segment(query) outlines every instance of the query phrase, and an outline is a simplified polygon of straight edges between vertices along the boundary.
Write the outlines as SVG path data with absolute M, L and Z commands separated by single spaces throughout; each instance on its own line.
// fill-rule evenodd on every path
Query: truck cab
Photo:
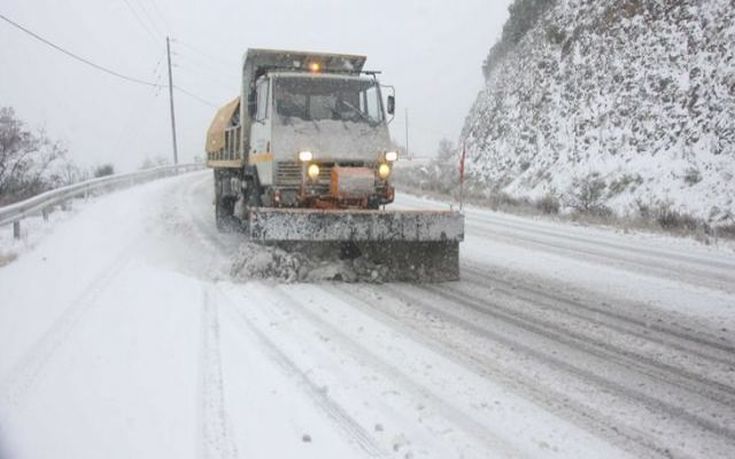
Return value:
M 385 104 L 377 73 L 363 71 L 365 56 L 252 49 L 246 53 L 243 63 L 242 95 L 220 109 L 208 132 L 207 146 L 208 166 L 215 168 L 215 187 L 218 214 L 244 219 L 248 210 L 254 207 L 332 209 L 376 209 L 393 201 L 394 190 L 390 183 L 392 167 L 398 156 L 391 143 L 388 126 L 395 104 L 394 93 L 387 96 Z
M 391 144 L 380 84 L 374 76 L 313 71 L 301 72 L 273 70 L 258 77 L 248 108 L 251 117 L 249 163 L 255 167 L 261 184 L 269 189 L 264 198 L 268 206 L 332 208 L 336 207 L 376 208 L 393 201 L 393 190 L 389 183 L 392 164 L 397 155 L 391 152 Z

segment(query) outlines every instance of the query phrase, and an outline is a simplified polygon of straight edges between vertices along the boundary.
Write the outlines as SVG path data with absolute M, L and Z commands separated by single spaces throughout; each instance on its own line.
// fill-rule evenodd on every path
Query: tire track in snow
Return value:
M 10 412 L 9 408 L 16 410 L 22 407 L 29 393 L 48 365 L 63 346 L 86 314 L 97 305 L 97 299 L 105 291 L 107 287 L 124 268 L 130 260 L 129 255 L 123 255 L 117 259 L 97 276 L 90 283 L 68 306 L 44 333 L 14 365 L 0 384 L 0 411 Z M 122 254 L 129 254 L 130 250 L 122 250 Z
M 678 398 L 667 391 L 662 392 L 669 400 L 659 398 L 649 390 L 657 386 L 641 385 L 641 378 L 620 378 L 617 374 L 635 376 L 636 372 L 630 372 L 623 363 L 608 364 L 605 358 L 610 354 L 600 355 L 589 354 L 594 359 L 579 361 L 579 355 L 568 355 L 568 353 L 589 353 L 590 349 L 577 348 L 558 334 L 546 331 L 543 326 L 535 326 L 501 313 L 490 313 L 483 319 L 459 316 L 462 309 L 483 313 L 477 303 L 488 299 L 468 300 L 434 288 L 417 289 L 410 293 L 389 285 L 391 294 L 405 303 L 414 305 L 447 323 L 451 323 L 478 342 L 489 342 L 499 349 L 508 371 L 509 362 L 517 360 L 526 365 L 513 376 L 520 384 L 530 387 L 540 384 L 530 375 L 545 367 L 546 380 L 555 381 L 552 385 L 559 385 L 558 381 L 566 381 L 560 393 L 556 395 L 558 405 L 568 405 L 574 394 L 599 393 L 597 397 L 573 405 L 576 411 L 583 410 L 595 411 L 594 407 L 606 404 L 618 410 L 620 414 L 611 417 L 598 412 L 593 417 L 608 433 L 621 434 L 636 443 L 666 454 L 670 446 L 659 439 L 660 428 L 654 428 L 654 420 L 665 420 L 675 432 L 690 432 L 693 427 L 720 448 L 732 446 L 735 436 L 721 404 L 714 415 L 688 402 L 687 398 Z M 647 423 L 641 428 L 636 427 L 624 416 L 625 412 L 636 413 L 636 425 L 641 423 L 640 415 L 651 419 L 651 424 Z M 470 355 L 479 352 L 463 342 L 464 352 Z M 435 307 L 437 296 L 443 299 L 443 308 Z M 477 355 L 478 360 L 489 363 L 487 356 Z M 681 406 L 674 401 L 689 403 L 688 407 Z M 570 392 L 570 387 L 577 387 L 577 392 Z M 552 386 L 544 382 L 546 391 Z M 534 364 L 529 367 L 529 357 Z M 448 310 L 447 305 L 457 306 Z M 578 413 L 588 417 L 590 413 Z
M 419 395 L 435 408 L 439 414 L 451 424 L 461 429 L 476 439 L 490 450 L 502 452 L 502 457 L 518 457 L 522 455 L 517 449 L 488 429 L 479 421 L 461 409 L 453 406 L 448 402 L 395 365 L 382 358 L 371 349 L 361 344 L 356 340 L 325 320 L 292 295 L 280 289 L 273 289 L 273 297 L 279 297 L 288 304 L 299 308 L 289 308 L 289 312 L 295 312 L 337 340 L 344 349 L 362 362 L 367 364 L 391 381 L 403 387 L 409 393 Z M 324 289 L 326 294 L 333 295 L 333 291 Z M 352 303 L 346 303 L 351 307 Z
M 708 258 L 700 256 L 674 252 L 663 249 L 658 249 L 642 244 L 638 246 L 628 242 L 617 241 L 613 242 L 609 237 L 602 236 L 598 238 L 592 239 L 588 236 L 577 234 L 570 234 L 560 229 L 552 229 L 543 223 L 529 224 L 525 222 L 513 221 L 507 218 L 484 215 L 475 213 L 469 217 L 472 221 L 481 222 L 490 226 L 501 229 L 510 229 L 519 231 L 531 236 L 540 236 L 567 242 L 578 245 L 590 246 L 605 252 L 611 250 L 620 253 L 624 253 L 631 257 L 651 260 L 653 266 L 658 266 L 662 263 L 679 262 L 687 264 L 690 268 L 704 270 L 710 275 L 712 271 L 719 270 L 721 274 L 731 274 L 735 268 L 735 260 L 719 256 Z
M 200 368 L 200 375 L 201 413 L 200 417 L 202 438 L 200 456 L 206 458 L 230 459 L 238 456 L 236 444 L 230 432 L 231 428 L 229 419 L 226 412 L 220 340 L 220 331 L 219 310 L 215 295 L 211 292 L 211 288 L 205 287 L 203 292 Z
M 201 199 L 201 195 L 194 192 L 199 189 L 208 181 L 211 187 L 212 176 L 202 178 L 196 181 L 192 186 L 187 189 L 185 193 L 177 194 L 181 210 L 178 214 L 183 214 L 186 218 L 187 222 L 203 237 L 197 240 L 211 250 L 218 251 L 224 255 L 231 256 L 230 247 L 222 240 L 225 233 L 220 233 L 216 228 L 214 217 L 214 209 L 212 205 L 210 217 L 206 217 L 202 214 L 195 212 L 191 212 L 190 209 L 195 209 L 199 206 L 196 201 Z
M 467 308 L 496 320 L 521 328 L 528 332 L 592 355 L 603 361 L 617 364 L 652 379 L 658 380 L 660 384 L 669 385 L 708 398 L 715 403 L 735 407 L 735 387 L 706 377 L 684 368 L 676 367 L 643 354 L 639 350 L 621 346 L 598 336 L 593 336 L 577 331 L 576 324 L 542 318 L 516 310 L 511 306 L 506 306 L 494 299 L 472 295 L 454 286 L 442 290 L 428 286 L 426 290 L 454 304 L 460 304 Z M 620 332 L 616 338 L 625 332 Z
M 488 230 L 491 226 L 500 235 L 516 238 L 519 231 L 528 237 L 539 237 L 560 242 L 567 242 L 577 246 L 587 246 L 596 250 L 603 256 L 611 251 L 615 252 L 619 255 L 624 254 L 631 258 L 644 259 L 651 267 L 659 267 L 663 263 L 670 265 L 674 262 L 682 263 L 695 271 L 704 270 L 707 276 L 715 275 L 726 276 L 735 282 L 735 258 L 725 253 L 683 253 L 662 247 L 652 246 L 646 240 L 626 239 L 617 234 L 605 229 L 592 227 L 586 228 L 571 224 L 556 224 L 551 221 L 520 217 L 488 209 L 466 208 L 465 215 L 468 223 L 473 226 L 484 225 Z M 434 208 L 445 203 L 428 201 L 411 195 L 401 194 L 401 200 L 407 201 L 417 208 Z
M 404 305 L 413 304 L 410 300 L 386 290 L 382 292 L 382 300 L 373 302 L 369 300 L 369 296 L 356 289 L 339 286 L 335 291 L 352 300 L 354 305 L 363 304 L 362 309 L 384 323 L 389 324 L 400 333 L 409 336 L 441 355 L 463 366 L 480 376 L 500 383 L 512 391 L 582 428 L 615 444 L 639 457 L 670 456 L 671 454 L 666 447 L 654 442 L 641 430 L 631 425 L 618 425 L 613 417 L 601 411 L 570 398 L 563 392 L 539 385 L 537 379 L 529 379 L 526 375 L 508 368 L 495 360 L 494 356 L 485 352 L 482 346 L 473 346 L 463 340 L 453 340 L 444 334 L 447 328 L 442 322 L 445 317 L 440 310 L 433 308 L 409 313 L 409 317 L 397 311 L 390 303 L 396 301 Z M 473 324 L 456 323 L 456 326 L 464 333 L 472 332 Z
M 527 314 L 518 312 L 495 301 L 484 298 L 475 297 L 451 287 L 445 290 L 440 290 L 435 287 L 427 287 L 427 291 L 454 304 L 460 305 L 496 321 L 521 329 L 530 334 L 542 337 L 598 359 L 612 368 L 618 366 L 651 380 L 657 385 L 650 389 L 633 389 L 633 382 L 628 382 L 621 378 L 596 379 L 591 372 L 584 375 L 580 372 L 588 373 L 578 366 L 574 371 L 587 379 L 595 381 L 599 386 L 624 393 L 626 397 L 631 398 L 688 421 L 698 426 L 735 440 L 735 430 L 726 428 L 712 421 L 709 416 L 696 415 L 680 406 L 658 399 L 654 393 L 664 386 L 669 386 L 668 393 L 677 390 L 682 391 L 686 396 L 681 399 L 694 406 L 692 396 L 698 396 L 702 398 L 698 403 L 705 404 L 708 397 L 711 404 L 721 408 L 723 404 L 735 408 L 735 389 L 731 386 L 703 377 L 690 371 L 678 369 L 611 344 L 576 332 L 572 327 L 562 327 L 551 321 L 541 320 Z M 565 362 L 557 361 L 556 366 L 563 368 Z M 553 358 L 547 354 L 546 359 Z
M 654 259 L 602 248 L 589 243 L 580 243 L 541 237 L 532 231 L 509 228 L 503 229 L 501 225 L 469 220 L 467 224 L 467 234 L 523 248 L 529 250 L 540 251 L 589 263 L 615 267 L 629 271 L 704 287 L 729 293 L 735 293 L 735 276 L 725 270 L 706 270 L 701 267 L 676 265 L 673 260 Z
M 217 291 L 218 297 L 224 299 L 231 310 L 245 329 L 260 342 L 261 347 L 274 363 L 278 365 L 285 374 L 297 381 L 317 408 L 323 411 L 326 416 L 338 427 L 347 438 L 355 443 L 368 455 L 374 457 L 385 457 L 386 453 L 366 429 L 357 422 L 318 385 L 289 358 L 271 339 L 254 324 L 243 308 L 238 306 L 225 292 Z
M 557 310 L 565 314 L 595 323 L 603 324 L 620 332 L 655 341 L 709 360 L 727 365 L 735 365 L 735 346 L 722 337 L 715 336 L 706 330 L 694 330 L 689 327 L 684 330 L 680 330 L 657 323 L 656 319 L 643 320 L 618 312 L 603 300 L 602 307 L 597 307 L 589 303 L 580 301 L 582 294 L 575 294 L 570 297 L 566 297 L 523 279 L 511 280 L 500 278 L 498 272 L 483 270 L 478 265 L 464 264 L 462 268 L 465 275 L 462 282 L 501 293 L 521 300 Z M 655 315 L 661 312 L 644 304 L 635 304 L 629 302 L 627 306 L 630 313 Z

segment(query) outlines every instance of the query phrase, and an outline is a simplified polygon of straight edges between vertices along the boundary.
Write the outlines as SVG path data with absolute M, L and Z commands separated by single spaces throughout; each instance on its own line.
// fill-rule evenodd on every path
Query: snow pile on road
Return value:
M 243 243 L 240 248 L 232 263 L 231 274 L 236 280 L 245 281 L 255 279 L 273 279 L 285 282 L 294 282 L 303 277 L 305 261 L 303 257 L 298 254 L 293 254 L 279 248 L 262 246 L 252 243 Z
M 389 280 L 389 270 L 387 266 L 372 263 L 363 256 L 354 258 L 344 257 L 339 248 L 333 245 L 322 247 L 299 244 L 276 246 L 265 246 L 245 241 L 240 247 L 231 264 L 231 275 L 236 281 L 246 282 L 252 280 L 270 280 L 286 283 L 331 281 L 381 283 Z
M 468 172 L 474 181 L 519 197 L 536 199 L 552 193 L 564 201 L 579 194 L 580 183 L 603 183 L 602 203 L 621 214 L 640 212 L 644 207 L 668 206 L 714 223 L 731 221 L 735 216 L 735 176 L 732 169 L 735 156 L 735 23 L 735 10 L 730 0 L 662 2 L 570 0 L 556 3 L 542 14 L 536 25 L 519 37 L 515 47 L 486 66 L 487 83 L 468 116 L 461 138 L 467 149 Z

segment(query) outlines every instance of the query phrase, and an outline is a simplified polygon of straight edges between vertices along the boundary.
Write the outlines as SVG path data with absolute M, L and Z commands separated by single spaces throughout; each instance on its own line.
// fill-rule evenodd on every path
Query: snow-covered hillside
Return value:
M 635 213 L 640 207 L 670 204 L 673 208 L 715 222 L 731 221 L 735 212 L 735 6 L 731 0 L 693 0 L 671 1 L 629 0 L 558 0 L 510 51 L 489 69 L 486 88 L 480 93 L 466 121 L 462 136 L 467 146 L 469 175 L 491 188 L 504 190 L 512 195 L 535 198 L 550 193 L 568 201 L 580 184 L 590 180 L 604 181 L 603 203 L 620 213 Z

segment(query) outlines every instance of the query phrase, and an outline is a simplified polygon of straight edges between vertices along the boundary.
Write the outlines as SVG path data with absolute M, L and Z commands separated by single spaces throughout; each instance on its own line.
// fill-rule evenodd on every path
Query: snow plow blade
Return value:
M 389 279 L 396 281 L 429 282 L 459 280 L 459 244 L 464 238 L 464 216 L 457 211 L 407 211 L 348 210 L 284 209 L 261 208 L 250 212 L 248 231 L 252 240 L 268 244 L 292 243 L 322 247 L 336 247 L 349 256 L 362 257 L 371 263 L 390 269 Z

